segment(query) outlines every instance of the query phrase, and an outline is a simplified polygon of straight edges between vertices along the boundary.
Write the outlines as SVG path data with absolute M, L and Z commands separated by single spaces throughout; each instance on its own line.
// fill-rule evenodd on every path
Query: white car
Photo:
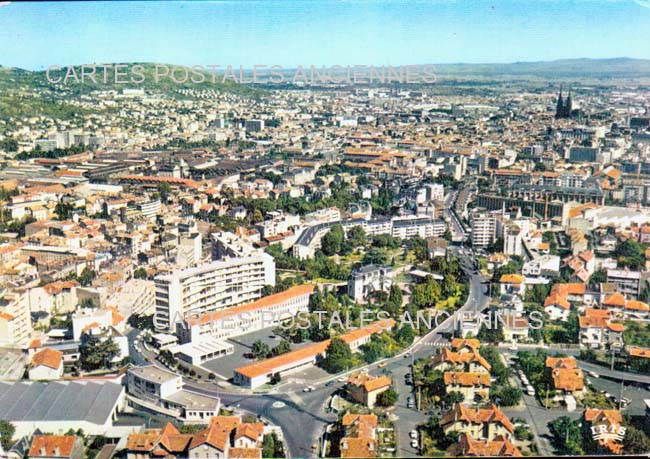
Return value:
M 418 437 L 418 432 L 415 430 L 413 430 L 409 432 L 409 435 L 411 439 L 417 439 Z
M 417 440 L 413 439 L 415 440 L 412 440 L 410 444 L 412 448 L 417 449 L 419 445 Z

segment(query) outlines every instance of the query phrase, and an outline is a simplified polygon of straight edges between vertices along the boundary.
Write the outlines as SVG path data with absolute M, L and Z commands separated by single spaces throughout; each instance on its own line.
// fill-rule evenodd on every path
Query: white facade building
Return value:
M 157 331 L 173 332 L 175 322 L 191 316 L 195 316 L 252 301 L 261 297 L 262 288 L 267 285 L 275 286 L 275 262 L 270 255 L 263 253 L 257 256 L 219 260 L 196 267 L 175 271 L 170 274 L 155 277 L 156 289 L 156 308 L 154 323 Z

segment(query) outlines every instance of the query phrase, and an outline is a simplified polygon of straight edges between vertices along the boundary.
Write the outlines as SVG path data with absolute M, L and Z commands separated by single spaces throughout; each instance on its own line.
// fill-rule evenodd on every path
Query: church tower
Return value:
M 567 97 L 564 109 L 565 109 L 566 117 L 570 119 L 572 112 L 572 104 L 571 91 L 571 87 L 570 87 L 568 96 Z

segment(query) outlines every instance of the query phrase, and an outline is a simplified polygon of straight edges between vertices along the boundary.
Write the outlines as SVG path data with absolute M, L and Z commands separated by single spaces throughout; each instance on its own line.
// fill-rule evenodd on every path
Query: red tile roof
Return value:
M 59 457 L 63 458 L 70 457 L 73 451 L 76 438 L 75 436 L 36 435 L 32 439 L 31 447 L 29 451 L 29 457 Z

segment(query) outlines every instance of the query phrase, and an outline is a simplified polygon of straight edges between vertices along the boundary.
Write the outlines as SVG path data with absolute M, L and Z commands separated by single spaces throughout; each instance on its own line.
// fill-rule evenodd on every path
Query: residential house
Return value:
M 523 317 L 518 317 L 513 314 L 506 314 L 501 317 L 502 321 L 502 328 L 505 342 L 516 343 L 528 339 L 529 333 L 529 321 Z
M 507 417 L 494 403 L 487 408 L 474 409 L 462 403 L 456 403 L 453 407 L 444 414 L 440 422 L 440 426 L 447 435 L 451 432 L 464 433 L 471 435 L 473 439 L 492 440 L 500 436 L 512 440 L 514 436 L 514 426 Z
M 588 433 L 598 444 L 598 454 L 621 454 L 623 448 L 622 437 L 617 437 L 623 424 L 623 418 L 620 410 L 605 410 L 601 409 L 587 408 L 584 413 L 584 425 L 590 429 Z M 604 433 L 608 435 L 601 435 Z
M 490 365 L 479 353 L 476 349 L 472 348 L 471 352 L 455 352 L 443 347 L 440 352 L 431 359 L 429 366 L 434 369 L 443 372 L 460 372 L 483 373 L 489 374 L 491 369 Z
M 347 380 L 347 390 L 353 400 L 370 408 L 374 408 L 376 404 L 377 398 L 381 393 L 389 389 L 391 385 L 391 380 L 385 376 L 374 377 L 366 373 L 357 372 L 349 377 Z
M 187 457 L 186 453 L 189 445 L 193 438 L 192 434 L 181 434 L 173 424 L 168 422 L 162 429 L 148 429 L 143 432 L 129 435 L 126 444 L 126 459 L 155 459 L 153 458 L 167 459 L 179 457 Z
M 578 368 L 575 358 L 571 357 L 547 357 L 545 364 L 547 371 L 550 371 L 553 382 L 553 388 L 561 395 L 570 395 L 579 398 L 583 397 L 585 392 L 584 375 L 581 369 Z
M 499 280 L 500 284 L 500 294 L 516 294 L 522 296 L 525 294 L 526 287 L 525 282 L 525 277 L 520 274 L 503 274 Z
M 26 459 L 84 459 L 84 444 L 82 438 L 72 435 L 59 436 L 55 435 L 34 435 L 28 455 Z
M 459 392 L 463 394 L 465 401 L 472 403 L 478 398 L 483 399 L 487 399 L 489 395 L 489 391 L 491 384 L 490 375 L 485 373 L 457 372 L 445 372 L 443 375 L 447 393 L 454 392 Z
M 492 440 L 475 440 L 469 434 L 461 433 L 456 443 L 449 447 L 446 453 L 450 456 L 461 457 L 493 457 L 497 456 L 506 457 L 521 457 L 522 453 L 515 445 L 506 438 L 502 437 L 498 437 Z
M 341 423 L 344 433 L 339 446 L 341 458 L 372 458 L 377 456 L 377 443 L 376 432 L 378 421 L 377 417 L 373 414 L 357 414 L 347 413 L 342 418 Z
M 579 339 L 581 346 L 597 349 L 608 347 L 620 348 L 623 343 L 623 337 L 624 325 L 613 322 L 611 314 L 609 310 L 587 308 L 579 319 L 580 332 Z
M 63 353 L 57 350 L 46 348 L 35 353 L 32 357 L 28 373 L 30 380 L 56 380 L 62 378 L 64 371 Z
M 477 351 L 480 347 L 480 340 L 473 338 L 453 338 L 451 342 L 451 348 L 460 354 L 467 352 L 473 352 Z

